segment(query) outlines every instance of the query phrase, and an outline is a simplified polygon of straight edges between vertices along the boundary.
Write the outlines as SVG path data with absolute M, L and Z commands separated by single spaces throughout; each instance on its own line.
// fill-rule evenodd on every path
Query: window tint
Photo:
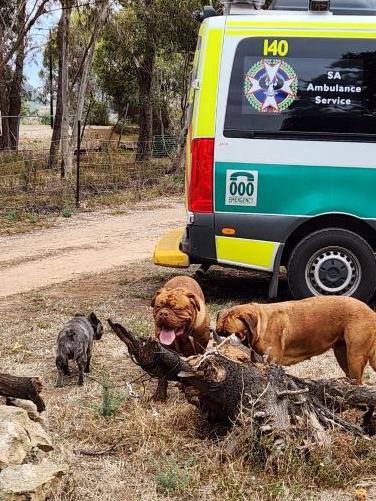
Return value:
M 372 40 L 342 40 L 295 38 L 284 40 L 280 39 L 248 38 L 240 43 L 236 52 L 229 91 L 224 135 L 228 137 L 279 136 L 287 136 L 317 139 L 318 137 L 349 140 L 363 138 L 373 140 L 372 136 L 376 134 L 376 42 Z

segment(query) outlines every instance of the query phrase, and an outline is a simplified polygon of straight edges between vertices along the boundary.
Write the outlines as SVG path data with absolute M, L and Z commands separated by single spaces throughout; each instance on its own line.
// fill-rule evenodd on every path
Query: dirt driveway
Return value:
M 184 225 L 184 209 L 180 200 L 158 201 L 158 208 L 155 202 L 140 204 L 130 211 L 112 213 L 108 211 L 81 214 L 69 220 L 63 220 L 57 227 L 34 233 L 0 239 L 0 298 L 37 289 L 50 285 L 70 280 L 84 274 L 93 274 L 134 261 L 151 258 L 154 246 L 159 237 L 168 229 Z

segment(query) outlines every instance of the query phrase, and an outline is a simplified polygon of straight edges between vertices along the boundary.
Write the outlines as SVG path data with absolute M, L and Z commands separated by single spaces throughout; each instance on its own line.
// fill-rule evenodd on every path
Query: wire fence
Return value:
M 22 144 L 18 151 L 0 151 L 0 216 L 11 217 L 15 211 L 24 211 L 36 214 L 44 214 L 65 210 L 69 211 L 76 206 L 91 207 L 99 204 L 106 205 L 150 198 L 151 193 L 160 194 L 177 192 L 181 190 L 181 183 L 174 174 L 173 166 L 178 146 L 177 138 L 169 136 L 155 136 L 152 143 L 140 143 L 135 140 L 117 138 L 110 140 L 98 138 L 81 140 L 74 150 L 71 174 L 63 178 L 61 174 L 61 153 L 58 154 L 52 167 L 50 160 L 50 150 L 49 143 L 31 142 Z

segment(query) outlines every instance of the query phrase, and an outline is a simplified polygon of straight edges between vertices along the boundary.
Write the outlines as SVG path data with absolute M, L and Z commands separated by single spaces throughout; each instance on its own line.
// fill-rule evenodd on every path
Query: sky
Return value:
M 42 67 L 44 45 L 47 43 L 49 34 L 49 29 L 54 27 L 57 23 L 61 12 L 57 10 L 48 15 L 42 16 L 37 24 L 33 28 L 30 33 L 31 37 L 31 46 L 37 48 L 28 53 L 25 61 L 24 74 L 27 83 L 35 88 L 42 87 L 42 82 L 38 74 Z

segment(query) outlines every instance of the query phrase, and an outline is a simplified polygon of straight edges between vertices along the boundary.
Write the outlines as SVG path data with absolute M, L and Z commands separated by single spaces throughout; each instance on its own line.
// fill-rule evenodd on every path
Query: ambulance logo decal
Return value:
M 236 206 L 253 207 L 257 207 L 258 189 L 258 171 L 238 170 L 233 170 L 231 169 L 226 171 L 226 184 L 225 205 Z
M 244 86 L 245 96 L 252 107 L 261 112 L 279 113 L 290 107 L 297 97 L 298 85 L 298 78 L 293 68 L 283 60 L 277 59 L 263 59 L 251 67 L 246 75 Z

